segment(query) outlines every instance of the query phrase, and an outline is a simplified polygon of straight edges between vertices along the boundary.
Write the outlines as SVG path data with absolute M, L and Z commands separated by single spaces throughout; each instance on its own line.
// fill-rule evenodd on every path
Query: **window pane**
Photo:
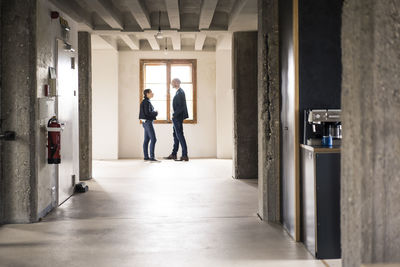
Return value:
M 166 101 L 167 97 L 167 88 L 166 83 L 162 84 L 154 84 L 148 83 L 146 84 L 145 85 L 145 89 L 151 89 L 154 94 L 154 98 L 153 96 L 152 100 L 162 100 Z
M 157 101 L 159 100 L 153 101 L 152 99 L 151 103 L 153 104 L 155 110 L 159 112 L 158 113 L 157 120 L 166 120 L 167 118 L 167 102 L 165 101 Z
M 193 120 L 193 101 L 187 101 L 187 105 L 189 118 L 186 120 Z
M 167 71 L 166 65 L 145 65 L 145 83 L 166 83 L 166 69 Z
M 175 96 L 171 94 L 170 109 L 170 119 L 174 118 L 172 117 L 174 116 L 172 116 L 174 111 L 173 110 L 173 96 Z
M 171 80 L 175 78 L 179 78 L 183 84 L 184 83 L 187 82 L 187 83 L 191 83 L 192 81 L 192 69 L 191 65 L 171 65 Z
M 152 89 L 154 96 L 151 101 L 155 109 L 159 113 L 157 117 L 158 120 L 167 120 L 167 105 L 170 105 L 171 116 L 173 112 L 172 101 L 177 91 L 171 87 L 167 80 L 167 77 L 180 79 L 182 83 L 181 87 L 185 92 L 186 100 L 189 116 L 188 120 L 194 120 L 194 112 L 193 107 L 195 99 L 194 98 L 194 93 L 192 71 L 193 71 L 192 64 L 183 60 L 181 64 L 179 60 L 172 64 L 172 60 L 171 62 L 170 69 L 166 67 L 169 66 L 166 62 L 161 63 L 149 62 L 145 63 L 144 66 L 143 89 Z M 170 102 L 167 102 L 168 90 L 170 90 Z M 171 72 L 167 73 L 169 69 Z
M 172 89 L 172 86 L 170 86 L 170 95 L 171 103 L 172 105 L 172 101 L 177 91 L 177 89 L 176 91 L 173 87 Z
M 186 99 L 188 101 L 192 101 L 193 99 L 193 85 L 191 84 L 181 84 L 181 88 L 184 90 Z

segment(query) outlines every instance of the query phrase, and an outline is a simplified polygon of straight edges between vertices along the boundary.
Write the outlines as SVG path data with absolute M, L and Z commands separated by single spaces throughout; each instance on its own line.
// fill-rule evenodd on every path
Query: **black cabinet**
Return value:
M 307 249 L 318 259 L 333 259 L 341 257 L 341 253 L 340 240 L 341 236 L 340 231 L 340 148 L 321 148 L 302 145 L 301 154 L 301 200 L 302 228 L 302 240 Z

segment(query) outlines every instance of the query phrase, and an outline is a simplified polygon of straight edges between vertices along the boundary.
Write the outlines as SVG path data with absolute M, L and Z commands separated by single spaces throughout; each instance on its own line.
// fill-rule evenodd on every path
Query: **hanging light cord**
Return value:
M 158 22 L 158 32 L 162 33 L 161 32 L 160 19 L 161 15 L 161 11 L 159 11 Z

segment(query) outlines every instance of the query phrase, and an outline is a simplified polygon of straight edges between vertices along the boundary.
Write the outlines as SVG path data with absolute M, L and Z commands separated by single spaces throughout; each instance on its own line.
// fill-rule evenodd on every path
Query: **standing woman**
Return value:
M 144 160 L 147 161 L 157 162 L 158 161 L 155 157 L 155 144 L 157 140 L 156 137 L 153 125 L 153 120 L 156 120 L 156 116 L 158 115 L 158 112 L 154 110 L 154 108 L 150 101 L 150 100 L 154 95 L 151 89 L 144 89 L 144 98 L 140 106 L 140 110 L 139 119 L 141 119 L 144 130 L 144 142 L 143 144 Z M 149 141 L 150 143 L 150 158 L 148 152 L 148 151 Z

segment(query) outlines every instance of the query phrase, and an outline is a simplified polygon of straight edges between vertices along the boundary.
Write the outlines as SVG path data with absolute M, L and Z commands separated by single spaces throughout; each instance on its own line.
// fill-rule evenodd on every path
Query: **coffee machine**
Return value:
M 303 143 L 307 145 L 314 146 L 324 146 L 329 147 L 336 146 L 340 146 L 342 137 L 341 114 L 341 109 L 311 109 L 309 110 L 305 110 L 304 119 L 304 130 Z

